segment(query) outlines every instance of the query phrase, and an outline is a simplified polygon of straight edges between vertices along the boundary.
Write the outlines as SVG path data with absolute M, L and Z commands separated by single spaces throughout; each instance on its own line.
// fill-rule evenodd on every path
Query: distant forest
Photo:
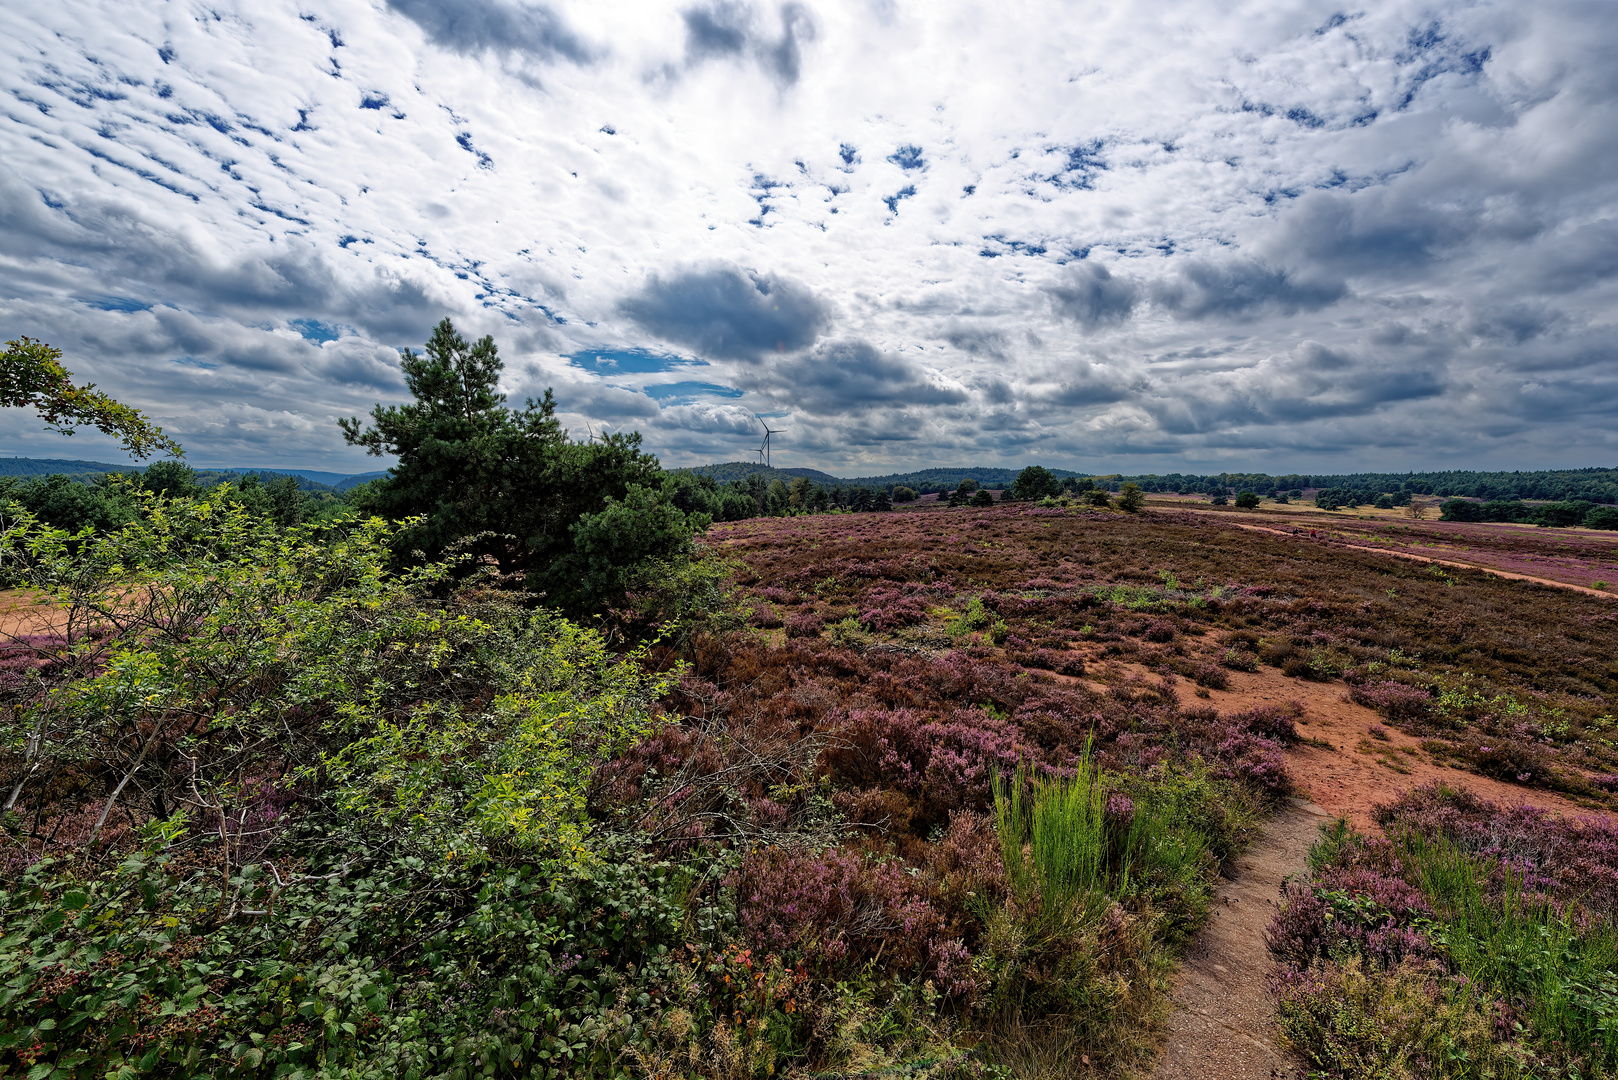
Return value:
M 1217 474 L 1094 474 L 1051 468 L 1054 477 L 1090 479 L 1096 486 L 1115 491 L 1131 481 L 1147 493 L 1232 494 L 1245 490 L 1262 493 L 1333 489 L 1357 492 L 1430 495 L 1491 500 L 1582 500 L 1606 504 L 1618 503 L 1618 469 L 1600 468 L 1499 472 L 1466 471 L 1370 472 L 1335 474 L 1280 474 L 1228 472 Z M 812 469 L 769 469 L 743 461 L 695 467 L 691 471 L 725 483 L 755 475 L 789 484 L 794 477 L 851 488 L 888 489 L 901 486 L 923 494 L 955 491 L 962 480 L 970 479 L 987 488 L 1011 485 L 1020 469 L 967 467 L 939 468 L 869 477 L 840 478 Z
M 1516 500 L 1618 503 L 1618 468 L 1493 472 L 1476 471 L 1372 472 L 1329 474 L 1281 474 L 1226 472 L 1217 474 L 1094 474 L 1054 468 L 1048 470 L 1057 479 L 1087 479 L 1101 489 L 1115 492 L 1131 481 L 1146 493 L 1233 494 L 1248 490 L 1263 495 L 1321 490 L 1343 493 L 1342 504 L 1371 503 L 1380 495 L 1429 495 L 1496 502 Z M 987 467 L 948 467 L 844 479 L 816 469 L 771 467 L 739 461 L 672 470 L 704 477 L 733 492 L 732 505 L 724 508 L 714 488 L 693 500 L 718 521 L 778 512 L 810 499 L 827 507 L 857 505 L 854 493 L 861 490 L 894 498 L 902 502 L 911 491 L 918 495 L 955 492 L 966 479 L 986 488 L 1008 488 L 1018 476 L 1019 469 Z M 227 481 L 239 484 L 250 475 L 267 484 L 277 475 L 295 476 L 297 489 L 308 494 L 341 493 L 384 474 L 375 472 L 346 477 L 336 473 L 312 473 L 334 481 L 326 484 L 290 470 L 196 470 L 194 481 L 206 488 Z M 62 474 L 91 484 L 107 473 L 140 473 L 139 467 L 68 459 L 0 458 L 0 477 L 36 478 Z M 803 481 L 826 492 L 823 500 L 815 500 Z M 768 491 L 778 481 L 780 486 L 773 501 Z M 754 506 L 743 506 L 743 489 Z M 789 497 L 796 479 L 798 499 Z

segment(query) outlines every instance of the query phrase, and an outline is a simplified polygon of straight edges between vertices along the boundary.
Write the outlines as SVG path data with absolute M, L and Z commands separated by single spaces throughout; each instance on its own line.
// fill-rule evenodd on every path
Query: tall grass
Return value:
M 1106 794 L 1087 743 L 1072 776 L 1032 777 L 1026 766 L 1019 766 L 1009 786 L 997 778 L 994 783 L 995 823 L 1008 876 L 1020 902 L 1031 901 L 1036 894 L 1043 917 L 1058 919 L 1080 913 L 1105 892 Z
M 1429 838 L 1411 831 L 1398 838 L 1420 887 L 1441 917 L 1428 933 L 1456 970 L 1506 999 L 1517 1009 L 1540 1044 L 1559 1045 L 1584 1058 L 1595 1077 L 1618 1074 L 1618 932 L 1609 922 L 1582 927 L 1569 911 L 1523 889 L 1522 874 L 1506 868 L 1501 887 L 1490 896 L 1484 864 L 1441 835 Z
M 1108 820 L 1108 788 L 1087 743 L 1072 774 L 1037 777 L 1021 765 L 1009 782 L 997 777 L 993 783 L 995 822 L 1002 858 L 1013 894 L 1025 905 L 1036 899 L 1043 918 L 1064 919 L 1095 911 L 1108 896 L 1134 896 L 1144 885 L 1159 890 L 1197 889 L 1209 855 L 1206 838 L 1184 821 L 1181 808 L 1148 798 L 1133 804 L 1128 818 Z

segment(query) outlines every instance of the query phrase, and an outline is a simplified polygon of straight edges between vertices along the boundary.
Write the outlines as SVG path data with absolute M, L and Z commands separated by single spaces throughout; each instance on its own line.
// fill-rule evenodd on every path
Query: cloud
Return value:
M 690 347 L 708 358 L 752 360 L 771 352 L 794 352 L 812 344 L 829 323 L 829 308 L 815 293 L 793 281 L 728 265 L 678 271 L 666 279 L 654 272 L 638 292 L 620 302 L 619 309 L 645 331 L 661 339 Z
M 1133 312 L 1141 292 L 1136 284 L 1125 279 L 1114 277 L 1105 266 L 1087 260 L 1071 265 L 1059 282 L 1048 289 L 1055 309 L 1059 315 L 1089 329 L 1122 322 Z
M 1245 427 L 1312 423 L 1327 419 L 1359 416 L 1403 402 L 1434 398 L 1449 389 L 1442 371 L 1425 367 L 1369 361 L 1309 340 L 1285 353 L 1269 356 L 1250 367 L 1178 380 L 1170 387 L 1153 387 L 1139 397 L 1142 405 L 1169 435 L 1199 434 Z
M 503 0 L 387 0 L 388 7 L 416 23 L 436 46 L 466 55 L 485 52 L 518 53 L 528 58 L 546 62 L 564 60 L 577 64 L 591 64 L 599 58 L 599 52 L 586 42 L 549 5 L 507 2 Z
M 850 416 L 881 409 L 963 405 L 970 399 L 963 388 L 902 358 L 888 354 L 861 340 L 827 342 L 806 355 L 769 364 L 750 380 L 752 387 L 773 395 L 778 402 L 813 416 Z
M 808 8 L 797 2 L 783 3 L 776 12 L 780 31 L 772 35 L 760 26 L 764 21 L 752 5 L 734 0 L 717 0 L 711 3 L 686 9 L 681 15 L 685 28 L 685 63 L 692 65 L 711 59 L 752 58 L 783 87 L 797 83 L 802 73 L 803 47 L 815 40 L 816 24 Z
M 1265 311 L 1277 311 L 1285 314 L 1321 308 L 1339 299 L 1346 292 L 1342 282 L 1299 280 L 1286 270 L 1273 267 L 1254 259 L 1234 259 L 1216 263 L 1209 260 L 1195 260 L 1183 267 L 1177 275 L 1157 284 L 1153 291 L 1153 300 L 1181 318 L 1242 317 Z
M 315 11 L 221 0 L 196 9 L 85 0 L 69 5 L 0 5 L 0 339 L 25 332 L 66 348 L 75 373 L 160 414 L 200 463 L 329 466 L 350 459 L 331 419 L 402 399 L 396 349 L 419 345 L 439 317 L 498 340 L 514 396 L 554 387 L 574 429 L 636 428 L 671 465 L 738 458 L 754 445 L 745 414 L 770 411 L 794 431 L 777 460 L 855 474 L 954 460 L 1114 469 L 1520 467 L 1618 461 L 1611 330 L 1618 296 L 1618 26 L 1606 6 L 1439 1 L 1422 9 L 1376 0 L 1345 14 L 1279 7 L 1243 21 L 1186 0 L 1126 0 L 1108 19 L 1076 22 L 1061 4 L 1031 4 L 1006 21 L 958 7 L 845 0 L 700 0 L 612 7 L 575 0 L 334 0 Z M 16 444 L 53 453 L 63 448 L 25 424 Z

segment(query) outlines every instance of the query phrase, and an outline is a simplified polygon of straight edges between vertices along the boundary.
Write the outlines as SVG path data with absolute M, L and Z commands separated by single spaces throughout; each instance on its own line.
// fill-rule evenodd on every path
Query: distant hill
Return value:
M 269 467 L 233 467 L 213 469 L 196 468 L 199 479 L 210 484 L 250 474 L 296 476 L 304 490 L 344 491 L 372 479 L 385 475 L 385 470 L 356 474 L 307 469 L 292 469 Z M 0 476 L 33 477 L 60 474 L 88 479 L 108 473 L 139 473 L 144 471 L 144 466 L 66 459 L 36 459 L 21 457 L 0 457 Z
M 768 480 L 781 479 L 784 483 L 798 476 L 806 477 L 820 484 L 839 484 L 845 482 L 829 474 L 817 470 L 802 468 L 768 468 L 760 464 L 744 462 L 728 462 L 692 467 L 685 471 L 710 476 L 721 483 L 745 479 L 754 474 L 760 474 Z
M 337 491 L 342 492 L 374 479 L 378 479 L 387 475 L 387 470 L 377 471 L 351 475 L 337 482 L 334 486 Z
M 78 476 L 90 476 L 113 472 L 141 472 L 143 467 L 80 460 L 58 459 L 37 459 L 18 457 L 0 458 L 0 476 L 32 477 L 59 474 Z

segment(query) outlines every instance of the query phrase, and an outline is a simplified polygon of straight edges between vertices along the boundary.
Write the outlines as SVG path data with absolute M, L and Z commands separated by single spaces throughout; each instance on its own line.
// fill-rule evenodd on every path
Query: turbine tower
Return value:
M 786 429 L 770 429 L 758 414 L 754 414 L 764 430 L 764 438 L 760 452 L 767 469 L 771 468 L 770 459 L 771 436 Z

